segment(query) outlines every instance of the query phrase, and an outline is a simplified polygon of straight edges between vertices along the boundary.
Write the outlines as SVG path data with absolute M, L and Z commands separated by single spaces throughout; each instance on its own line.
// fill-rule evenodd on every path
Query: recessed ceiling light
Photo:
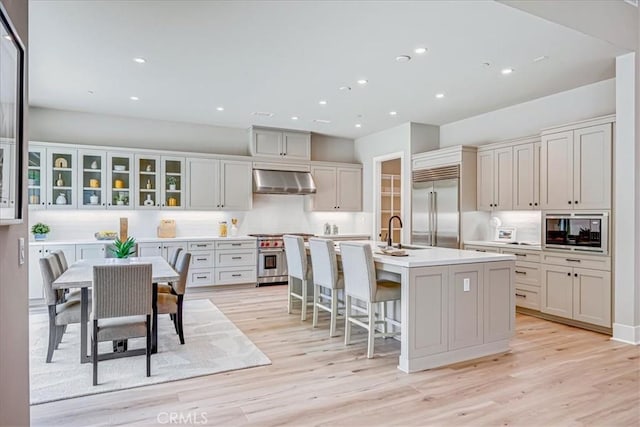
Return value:
M 363 126 L 359 123 L 358 123 L 356 124 L 355 125 L 356 128 L 360 128 Z
M 300 118 L 297 116 L 293 116 L 292 115 L 291 120 L 297 120 Z
M 89 93 L 87 94 L 94 94 L 94 92 L 95 91 L 91 90 L 86 91 Z
M 417 54 L 422 54 L 426 53 L 427 49 L 423 47 L 419 47 L 413 50 Z
M 12 41 L 13 40 L 11 36 L 9 35 L 4 35 L 3 38 L 9 41 Z
M 508 75 L 512 73 L 513 73 L 514 70 L 511 68 L 505 68 L 501 70 L 501 73 L 504 75 Z
M 400 55 L 395 58 L 395 59 L 397 62 L 401 62 L 401 63 L 410 61 L 411 59 L 411 57 L 407 55 Z
M 391 111 L 390 110 L 389 115 L 394 116 L 398 115 L 397 114 L 397 112 L 395 111 Z
M 224 107 L 220 106 L 215 109 L 218 111 L 224 111 Z
M 444 98 L 445 94 L 443 93 L 438 93 L 434 96 L 439 99 L 440 99 Z
M 135 96 L 130 96 L 130 100 L 134 101 L 138 101 L 139 99 L 139 97 Z
M 357 80 L 357 82 L 359 85 L 364 85 L 368 84 L 368 80 L 366 79 L 361 79 Z
M 549 58 L 548 57 L 548 56 L 543 55 L 541 56 L 540 56 L 536 58 L 534 58 L 533 62 L 538 62 L 543 61 Z
M 343 86 L 339 87 L 339 90 L 342 91 L 350 91 L 351 89 L 351 87 L 349 86 Z
M 321 105 L 327 105 L 327 101 L 325 100 L 320 100 L 319 103 Z
M 332 122 L 330 120 L 320 119 L 314 119 L 314 122 L 324 124 L 328 124 Z
M 274 113 L 268 112 L 253 112 L 252 114 L 256 116 L 266 117 L 270 117 L 274 116 Z
M 133 61 L 139 64 L 143 64 L 147 62 L 146 61 L 144 58 L 140 57 L 136 57 L 132 59 L 134 60 Z

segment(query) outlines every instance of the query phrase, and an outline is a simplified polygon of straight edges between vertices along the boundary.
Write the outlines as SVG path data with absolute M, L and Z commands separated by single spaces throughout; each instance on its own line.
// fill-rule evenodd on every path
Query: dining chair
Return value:
M 338 316 L 339 302 L 339 291 L 344 289 L 344 278 L 339 270 L 335 250 L 334 242 L 328 239 L 314 238 L 308 239 L 311 256 L 311 260 L 313 275 L 314 290 L 313 297 L 313 328 L 317 327 L 318 313 L 320 309 L 330 313 L 330 337 L 336 336 L 336 325 Z
M 176 295 L 173 287 L 171 283 L 160 283 L 156 286 L 158 286 L 158 294 L 165 293 L 170 293 Z M 171 268 L 175 269 L 180 254 L 183 250 L 183 248 L 177 248 L 174 252 L 172 256 L 169 261 Z
M 98 343 L 104 341 L 126 340 L 131 338 L 146 337 L 146 377 L 151 376 L 151 360 L 152 340 L 151 327 L 153 286 L 152 281 L 152 264 L 114 264 L 114 265 L 93 266 L 93 284 L 91 356 L 93 367 L 93 385 L 98 385 L 98 362 L 102 355 L 98 354 Z M 138 351 L 130 350 L 119 355 L 124 356 L 128 354 L 142 354 Z
M 375 337 L 386 337 L 399 335 L 399 332 L 387 333 L 387 321 L 398 326 L 399 322 L 386 318 L 386 302 L 400 300 L 401 296 L 401 283 L 377 279 L 371 247 L 368 243 L 345 242 L 340 244 L 340 249 L 342 261 L 345 286 L 345 345 L 349 345 L 351 338 L 351 323 L 360 326 L 368 331 L 368 341 L 367 358 L 373 358 Z M 354 298 L 366 303 L 366 315 L 352 314 L 352 311 L 360 312 L 365 311 L 360 307 L 352 308 Z M 376 320 L 375 305 L 380 304 L 380 320 Z M 383 331 L 376 334 L 376 325 L 382 325 Z
M 184 344 L 183 317 L 183 303 L 188 275 L 188 271 L 191 261 L 191 253 L 185 251 L 179 258 L 176 264 L 176 270 L 179 274 L 179 278 L 177 282 L 172 282 L 172 293 L 158 293 L 157 298 L 157 314 L 170 314 L 181 344 Z
M 313 301 L 309 301 L 309 295 L 312 295 L 313 277 L 313 273 L 308 262 L 304 245 L 304 240 L 301 236 L 289 235 L 283 235 L 287 265 L 288 275 L 288 302 L 287 311 L 290 315 L 294 298 L 301 301 L 301 320 L 306 321 L 307 310 L 308 306 L 313 305 Z M 300 290 L 295 289 L 300 282 Z
M 64 297 L 64 291 L 53 288 L 53 283 L 62 273 L 60 269 L 59 263 L 55 255 L 51 254 L 39 259 L 40 268 L 42 274 L 45 302 L 48 308 L 49 328 L 48 346 L 46 359 L 46 363 L 50 363 L 52 360 L 53 353 L 58 347 L 66 330 L 66 325 L 74 323 L 80 323 L 81 319 L 81 305 L 79 299 L 66 301 Z

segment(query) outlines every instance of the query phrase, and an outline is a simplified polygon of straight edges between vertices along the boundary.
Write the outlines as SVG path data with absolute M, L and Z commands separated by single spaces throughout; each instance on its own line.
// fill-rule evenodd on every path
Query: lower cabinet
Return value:
M 66 259 L 69 264 L 76 261 L 76 245 L 72 244 L 55 245 L 30 244 L 29 249 L 29 299 L 40 299 L 44 298 L 43 281 L 39 259 L 45 257 L 55 251 L 60 250 L 64 253 Z

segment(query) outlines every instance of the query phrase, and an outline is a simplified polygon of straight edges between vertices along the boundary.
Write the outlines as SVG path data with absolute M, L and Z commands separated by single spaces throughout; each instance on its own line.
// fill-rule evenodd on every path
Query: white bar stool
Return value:
M 308 240 L 311 256 L 314 288 L 313 301 L 313 328 L 317 327 L 318 313 L 320 309 L 331 313 L 330 322 L 330 337 L 336 336 L 336 327 L 339 306 L 338 291 L 344 289 L 344 280 L 338 269 L 337 259 L 333 240 L 318 238 L 311 238 Z
M 288 277 L 288 304 L 287 313 L 291 313 L 293 298 L 301 300 L 301 320 L 305 322 L 307 314 L 307 308 L 314 303 L 308 299 L 311 294 L 310 289 L 313 283 L 313 273 L 308 263 L 303 238 L 299 236 L 289 235 L 283 235 L 287 263 Z M 299 292 L 293 284 L 302 283 Z

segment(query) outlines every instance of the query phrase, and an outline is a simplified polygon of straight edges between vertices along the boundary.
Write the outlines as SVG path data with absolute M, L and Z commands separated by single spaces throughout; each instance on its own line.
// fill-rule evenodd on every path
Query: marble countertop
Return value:
M 256 240 L 256 237 L 246 236 L 225 237 L 211 236 L 178 236 L 180 237 L 170 238 L 146 237 L 135 238 L 137 243 L 147 243 L 171 241 L 224 241 L 247 240 Z M 54 240 L 37 241 L 32 240 L 28 243 L 31 245 L 53 245 L 76 244 L 109 244 L 113 242 L 112 240 L 99 240 L 95 239 L 76 239 Z
M 464 245 L 473 245 L 488 246 L 506 248 L 525 250 L 529 250 L 540 251 L 542 250 L 540 242 L 525 242 L 528 244 L 516 243 L 510 243 L 491 241 L 464 241 Z

